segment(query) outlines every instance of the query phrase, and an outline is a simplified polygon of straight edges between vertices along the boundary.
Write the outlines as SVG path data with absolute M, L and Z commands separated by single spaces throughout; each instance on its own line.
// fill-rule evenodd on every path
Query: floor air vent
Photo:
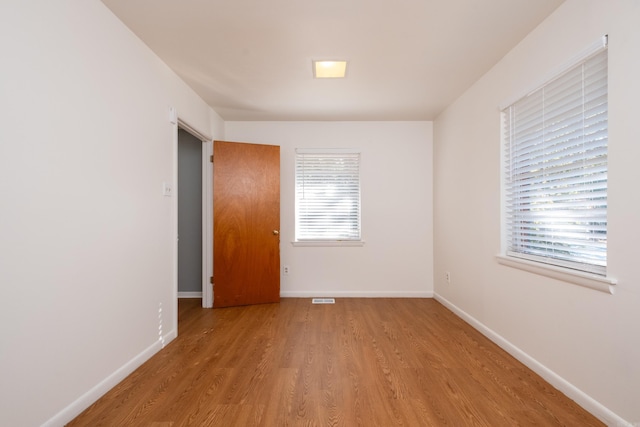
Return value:
M 333 298 L 313 298 L 312 300 L 312 304 L 335 304 L 335 299 Z

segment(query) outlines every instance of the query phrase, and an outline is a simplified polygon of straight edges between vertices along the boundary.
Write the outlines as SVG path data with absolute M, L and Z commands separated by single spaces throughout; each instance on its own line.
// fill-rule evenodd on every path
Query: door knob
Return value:
M 273 234 L 275 235 L 279 235 L 279 230 L 273 230 Z

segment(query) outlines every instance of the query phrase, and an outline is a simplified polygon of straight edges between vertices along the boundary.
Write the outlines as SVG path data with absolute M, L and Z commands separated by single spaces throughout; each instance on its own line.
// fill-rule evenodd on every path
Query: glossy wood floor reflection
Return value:
M 309 299 L 283 299 L 280 304 L 274 304 L 213 310 L 199 308 L 200 300 L 181 300 L 179 304 L 179 337 L 73 421 L 69 426 L 375 426 L 597 426 L 604 425 L 433 299 L 338 299 L 335 305 L 312 305 Z

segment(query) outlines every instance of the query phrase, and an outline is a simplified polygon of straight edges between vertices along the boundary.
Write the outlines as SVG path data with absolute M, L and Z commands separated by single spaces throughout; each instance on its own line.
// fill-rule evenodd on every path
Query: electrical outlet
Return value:
M 163 182 L 162 192 L 164 197 L 171 197 L 172 195 L 172 188 L 171 184 L 167 183 L 168 182 Z
M 450 272 L 447 271 L 445 274 L 446 281 L 447 283 L 451 283 L 451 276 Z
M 286 265 L 284 266 L 283 267 L 283 275 L 289 275 L 290 269 L 291 268 L 287 265 Z

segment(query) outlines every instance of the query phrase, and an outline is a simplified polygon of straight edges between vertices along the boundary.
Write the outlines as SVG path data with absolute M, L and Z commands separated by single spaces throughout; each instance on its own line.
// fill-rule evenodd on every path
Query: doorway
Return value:
M 198 298 L 204 308 L 272 302 L 279 301 L 280 276 L 279 271 L 279 146 L 274 146 L 216 141 L 215 144 L 179 121 L 175 134 L 175 179 L 177 200 L 174 205 L 176 245 L 174 279 L 178 298 Z M 216 279 L 218 301 L 214 306 L 213 284 L 214 268 L 221 274 Z M 214 217 L 218 222 L 218 237 L 224 236 L 218 245 L 214 245 Z M 219 162 L 218 167 L 214 167 L 214 144 L 218 147 Z M 216 193 L 226 201 L 216 203 L 218 212 L 214 215 L 214 200 Z M 237 232 L 244 236 L 241 240 L 236 240 Z M 217 259 L 214 255 L 214 246 L 218 246 Z M 199 286 L 196 272 L 201 272 Z M 236 222 L 240 216 L 248 221 Z M 219 172 L 218 178 L 214 180 L 214 171 Z M 214 183 L 218 183 L 218 191 L 214 191 Z M 236 218 L 229 222 L 229 213 Z M 225 150 L 219 151 L 221 146 L 226 146 Z M 215 267 L 215 259 L 221 262 Z
M 212 196 L 213 164 L 210 160 L 213 146 L 212 139 L 198 131 L 188 124 L 181 120 L 176 118 L 176 126 L 174 136 L 174 180 L 176 199 L 173 205 L 175 246 L 173 246 L 174 260 L 174 281 L 176 301 L 180 298 L 200 298 L 202 307 L 207 308 L 213 307 L 213 290 L 209 279 L 213 274 L 213 203 Z M 180 217 L 194 217 L 198 208 L 200 212 L 200 231 L 179 231 Z M 183 189 L 192 196 L 182 197 L 180 187 L 182 181 L 188 182 L 200 190 Z M 186 201 L 187 208 L 194 214 L 178 212 L 186 208 L 179 205 Z M 185 232 L 191 236 L 186 245 L 181 245 Z M 182 172 L 186 172 L 193 176 L 186 178 L 178 177 Z M 191 285 L 180 284 L 179 275 L 182 279 L 190 281 Z M 187 262 L 182 264 L 182 269 L 189 269 L 189 272 L 181 272 L 180 259 Z M 199 288 L 194 284 L 200 271 Z M 182 152 L 184 147 L 191 152 L 186 155 Z M 189 248 L 188 252 L 179 253 L 185 247 Z M 199 184 L 196 176 L 198 169 L 200 173 Z M 198 251 L 201 255 L 198 261 Z M 185 275 L 192 277 L 185 279 Z M 199 244 L 201 249 L 196 249 Z

